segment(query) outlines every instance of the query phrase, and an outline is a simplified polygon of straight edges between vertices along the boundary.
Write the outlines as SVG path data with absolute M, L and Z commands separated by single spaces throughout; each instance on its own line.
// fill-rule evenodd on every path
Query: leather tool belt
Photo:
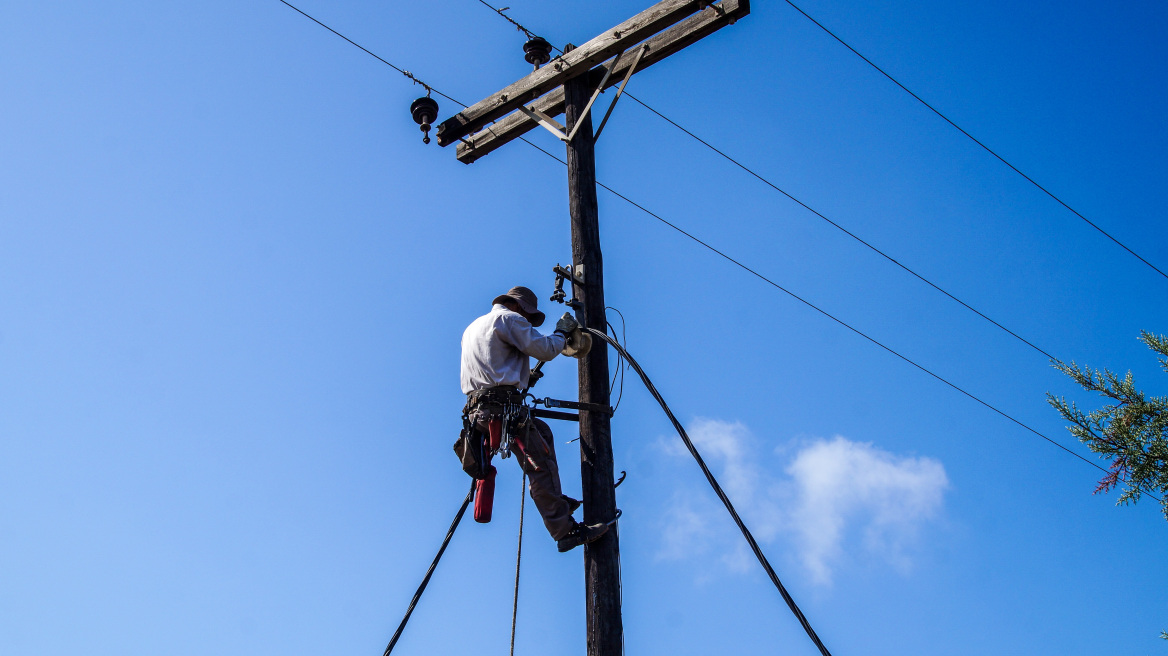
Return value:
M 481 409 L 491 414 L 501 413 L 506 405 L 522 405 L 524 401 L 524 395 L 515 386 L 505 385 L 479 390 L 475 390 L 468 394 L 466 409 L 468 412 L 477 409 Z

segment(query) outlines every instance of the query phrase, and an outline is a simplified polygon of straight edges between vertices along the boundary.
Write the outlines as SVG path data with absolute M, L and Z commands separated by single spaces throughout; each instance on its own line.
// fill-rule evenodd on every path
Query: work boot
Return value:
M 566 552 L 578 546 L 596 541 L 604 535 L 608 529 L 608 525 L 603 523 L 599 524 L 587 525 L 581 522 L 576 524 L 574 528 L 565 537 L 558 540 L 557 545 L 559 552 Z
M 582 504 L 582 501 L 572 498 L 566 495 L 561 495 L 561 498 L 568 504 L 569 510 L 569 514 L 573 514 Z

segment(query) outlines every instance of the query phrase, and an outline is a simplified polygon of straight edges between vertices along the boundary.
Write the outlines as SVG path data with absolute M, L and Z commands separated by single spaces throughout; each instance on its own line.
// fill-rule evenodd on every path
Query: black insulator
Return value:
M 437 102 L 428 96 L 427 96 L 416 99 L 411 105 L 410 110 L 414 121 L 420 125 L 420 129 L 424 134 L 423 142 L 426 144 L 430 143 L 430 138 L 428 134 L 432 123 L 437 118 L 438 108 Z
M 525 43 L 523 47 L 526 62 L 533 64 L 536 68 L 549 62 L 552 48 L 551 44 L 545 39 L 538 36 L 534 36 Z

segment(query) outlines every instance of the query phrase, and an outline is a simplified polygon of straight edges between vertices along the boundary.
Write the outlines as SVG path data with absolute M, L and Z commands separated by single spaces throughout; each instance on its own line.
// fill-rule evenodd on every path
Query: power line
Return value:
M 417 78 L 414 74 L 391 63 L 310 15 L 285 0 L 277 0 L 292 9 L 354 46 L 413 81 L 414 83 L 422 85 L 426 89 L 428 93 L 431 91 L 465 108 L 466 105 L 434 88 L 430 85 Z
M 624 94 L 649 111 L 757 179 L 805 209 L 916 278 L 1023 343 L 1052 361 L 1062 361 L 1003 325 L 921 275 L 914 270 L 813 208 L 758 173 L 652 107 L 626 90 Z M 478 0 L 483 4 L 489 6 L 485 1 Z M 509 17 L 503 16 L 513 22 Z
M 624 94 L 648 110 L 770 187 L 821 219 L 833 226 L 919 280 L 964 307 L 1053 361 L 1060 360 L 1048 352 L 999 323 L 924 277 L 878 248 L 813 208 L 740 162 L 626 91 Z
M 537 35 L 517 22 L 505 13 L 510 7 L 497 8 L 488 3 L 483 0 L 477 0 L 482 4 L 491 9 L 513 25 L 529 39 L 535 38 Z
M 870 336 L 830 313 L 784 287 L 764 275 L 667 220 L 598 180 L 596 184 L 617 197 L 754 276 L 868 341 L 944 384 L 981 405 L 1093 467 L 1108 474 L 1108 470 L 1072 450 L 936 373 Z M 548 156 L 566 166 L 566 162 L 523 137 L 518 138 Z M 1154 499 L 1159 499 L 1154 495 L 1146 493 Z
M 1107 470 L 976 396 L 896 351 L 787 289 L 760 273 L 714 247 L 601 182 L 597 181 L 597 185 L 721 257 L 802 303 L 900 359 L 1030 432 L 1047 441 L 1073 456 L 1108 474 Z M 283 0 L 279 1 L 392 68 L 421 84 L 413 75 L 394 65 L 356 43 L 335 30 Z M 566 167 L 566 162 L 523 137 L 518 138 Z M 465 108 L 465 104 L 431 87 L 426 87 Z M 1161 499 L 1150 493 L 1144 493 L 1156 500 Z
M 789 0 L 784 0 L 793 8 L 865 62 L 942 119 L 1041 191 L 1136 258 L 1168 280 L 1168 274 L 1155 266 L 1097 225 L 1001 156 L 961 127 L 889 74 L 799 7 Z

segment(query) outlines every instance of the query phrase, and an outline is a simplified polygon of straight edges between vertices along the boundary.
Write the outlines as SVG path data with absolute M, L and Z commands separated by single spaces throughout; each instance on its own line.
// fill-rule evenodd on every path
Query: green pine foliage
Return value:
M 1094 492 L 1107 492 L 1120 485 L 1123 491 L 1116 504 L 1136 503 L 1144 493 L 1158 493 L 1164 515 L 1168 520 L 1168 397 L 1147 396 L 1136 387 L 1130 371 L 1122 378 L 1108 370 L 1092 370 L 1053 360 L 1053 366 L 1067 375 L 1086 390 L 1098 393 L 1109 402 L 1101 408 L 1090 412 L 1081 411 L 1074 403 L 1047 393 L 1048 402 L 1071 424 L 1067 429 L 1091 450 L 1112 461 L 1107 473 Z M 1159 360 L 1164 371 L 1168 373 L 1168 336 L 1157 336 L 1142 330 L 1140 339 L 1160 356 Z

